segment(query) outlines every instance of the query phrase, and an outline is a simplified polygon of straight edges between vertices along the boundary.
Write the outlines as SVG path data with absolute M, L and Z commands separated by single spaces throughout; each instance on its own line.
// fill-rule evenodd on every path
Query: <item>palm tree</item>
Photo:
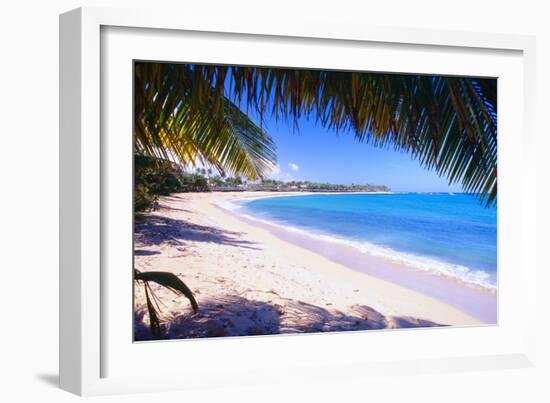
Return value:
M 194 77 L 188 74 L 182 75 L 177 74 L 176 65 L 163 64 L 137 63 L 135 67 L 135 96 L 134 127 L 135 152 L 153 157 L 175 161 L 185 166 L 205 165 L 214 167 L 223 175 L 226 171 L 242 174 L 253 179 L 262 178 L 276 162 L 275 146 L 270 136 L 256 124 L 232 102 L 225 97 L 220 101 L 215 97 L 216 91 L 211 87 L 208 92 L 195 95 Z M 214 105 L 213 102 L 221 102 L 223 106 Z M 205 168 L 199 168 L 200 172 L 206 174 Z M 194 100 L 198 95 L 200 102 Z
M 324 127 L 338 131 L 351 131 L 360 142 L 369 142 L 382 147 L 391 146 L 408 152 L 424 166 L 448 178 L 449 183 L 461 183 L 466 192 L 480 193 L 480 198 L 488 204 L 497 204 L 497 114 L 496 81 L 491 79 L 290 69 L 209 65 L 173 64 L 140 62 L 135 64 L 135 91 L 134 132 L 136 153 L 174 161 L 186 166 L 199 164 L 216 168 L 224 179 L 227 171 L 235 177 L 234 181 L 242 183 L 240 176 L 253 180 L 263 179 L 276 163 L 275 146 L 269 135 L 261 128 L 267 113 L 290 122 L 298 129 L 298 121 L 303 116 L 315 119 Z M 165 272 L 136 272 L 133 278 L 145 286 L 150 325 L 154 337 L 160 337 L 158 314 L 149 282 L 155 282 L 189 298 L 195 312 L 198 307 L 189 288 L 175 276 Z M 259 117 L 259 127 L 242 110 L 252 111 Z
M 450 184 L 460 183 L 466 192 L 477 193 L 486 204 L 497 204 L 497 85 L 494 79 L 311 70 L 211 65 L 147 63 L 136 63 L 136 145 L 143 151 L 165 153 L 169 151 L 184 163 L 193 162 L 197 157 L 209 161 L 213 166 L 254 179 L 262 176 L 274 161 L 273 146 L 268 136 L 248 119 L 241 110 L 253 111 L 259 118 L 261 126 L 267 113 L 293 123 L 296 130 L 300 117 L 305 116 L 316 119 L 324 127 L 340 131 L 352 131 L 358 140 L 384 147 L 392 147 L 408 152 L 424 166 L 447 178 Z M 244 126 L 236 131 L 236 124 Z

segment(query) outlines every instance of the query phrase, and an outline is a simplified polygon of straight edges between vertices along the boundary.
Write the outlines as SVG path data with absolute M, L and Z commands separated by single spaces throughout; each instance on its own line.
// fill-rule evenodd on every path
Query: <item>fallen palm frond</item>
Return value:
M 154 282 L 162 286 L 179 295 L 184 295 L 190 302 L 194 313 L 198 312 L 198 305 L 190 289 L 175 274 L 168 272 L 142 272 L 134 269 L 134 280 L 137 281 L 142 282 L 145 290 L 146 302 L 149 318 L 151 333 L 153 338 L 157 339 L 161 337 L 160 315 L 159 300 L 151 288 L 149 283 Z

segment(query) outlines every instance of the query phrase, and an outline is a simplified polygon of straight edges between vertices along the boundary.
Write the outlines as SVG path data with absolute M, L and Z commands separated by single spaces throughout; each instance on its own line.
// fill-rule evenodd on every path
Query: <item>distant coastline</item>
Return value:
M 209 190 L 226 192 L 233 191 L 243 191 L 286 192 L 303 192 L 322 193 L 329 192 L 338 193 L 391 192 L 390 188 L 384 185 L 358 184 L 353 184 L 349 185 L 307 181 L 281 181 L 270 179 L 252 183 L 244 182 L 239 178 L 229 178 L 222 181 L 220 179 L 208 178 L 207 180 Z
M 133 63 L 133 195 L 135 340 L 165 339 L 440 326 L 496 325 L 497 321 L 498 273 L 497 256 L 497 79 L 490 78 L 268 67 L 144 61 Z M 440 189 L 444 192 L 399 192 L 395 189 Z M 477 196 L 451 193 L 458 190 L 478 192 Z
M 365 193 L 380 194 L 390 194 L 395 193 L 390 190 L 385 191 L 383 190 L 341 190 L 319 189 L 311 189 L 305 188 L 301 189 L 271 188 L 239 187 L 210 187 L 208 191 L 215 192 L 264 192 L 281 193 L 304 194 L 327 194 L 350 193 L 354 193 L 361 194 Z

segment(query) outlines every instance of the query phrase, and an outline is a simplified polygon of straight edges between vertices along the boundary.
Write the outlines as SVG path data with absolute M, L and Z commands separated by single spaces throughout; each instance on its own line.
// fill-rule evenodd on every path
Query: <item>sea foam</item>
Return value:
M 456 264 L 426 256 L 396 250 L 392 248 L 375 244 L 364 240 L 351 239 L 311 230 L 297 227 L 288 222 L 281 222 L 268 219 L 251 214 L 245 207 L 245 203 L 264 198 L 281 197 L 277 196 L 264 196 L 226 201 L 221 201 L 216 203 L 220 208 L 249 220 L 278 229 L 280 233 L 286 231 L 326 242 L 351 247 L 360 252 L 373 256 L 383 258 L 409 268 L 439 276 L 446 276 L 470 286 L 480 287 L 491 292 L 496 292 L 497 286 L 489 273 L 479 270 L 472 269 L 464 265 Z

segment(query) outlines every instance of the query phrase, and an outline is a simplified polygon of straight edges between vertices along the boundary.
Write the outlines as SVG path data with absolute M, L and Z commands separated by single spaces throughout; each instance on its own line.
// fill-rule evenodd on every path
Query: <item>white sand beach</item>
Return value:
M 199 305 L 199 312 L 194 315 L 187 299 L 152 283 L 153 290 L 159 298 L 167 338 L 211 337 L 347 330 L 356 330 L 453 325 L 477 325 L 481 321 L 440 300 L 390 281 L 351 268 L 292 242 L 285 241 L 268 228 L 231 214 L 215 204 L 221 201 L 247 197 L 266 196 L 268 192 L 213 192 L 209 193 L 182 193 L 160 198 L 158 210 L 148 214 L 145 223 L 136 225 L 135 244 L 135 268 L 141 271 L 168 271 L 177 275 L 193 291 Z M 149 340 L 148 320 L 143 286 L 135 286 L 136 340 Z M 383 264 L 375 259 L 368 259 L 368 265 Z

